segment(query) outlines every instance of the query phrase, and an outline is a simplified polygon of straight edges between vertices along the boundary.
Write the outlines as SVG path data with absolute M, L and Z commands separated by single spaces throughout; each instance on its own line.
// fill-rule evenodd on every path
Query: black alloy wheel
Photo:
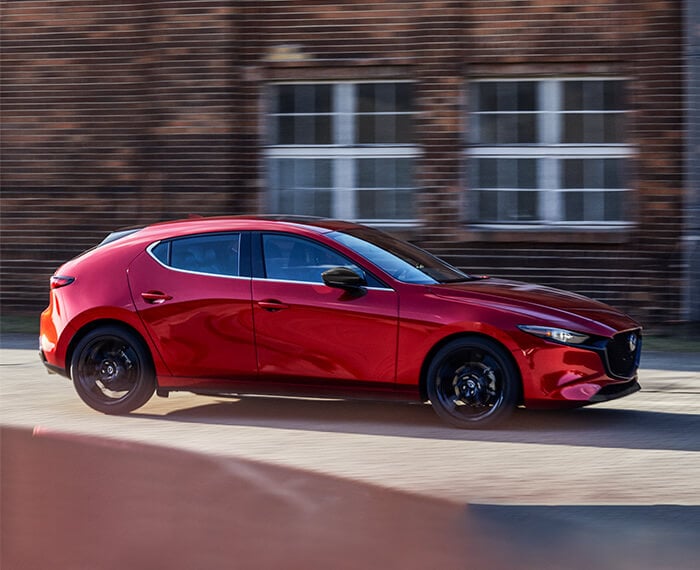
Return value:
M 433 408 L 442 419 L 454 426 L 461 428 L 478 428 L 491 426 L 505 419 L 516 406 L 519 390 L 519 376 L 515 367 L 505 350 L 498 343 L 482 337 L 459 338 L 442 347 L 435 355 L 428 369 L 427 382 L 428 395 Z
M 71 376 L 77 393 L 86 404 L 96 410 L 110 414 L 121 414 L 130 412 L 140 407 L 150 399 L 155 389 L 155 376 L 151 358 L 141 339 L 128 330 L 113 326 L 97 328 L 81 339 L 74 351 L 71 363 Z

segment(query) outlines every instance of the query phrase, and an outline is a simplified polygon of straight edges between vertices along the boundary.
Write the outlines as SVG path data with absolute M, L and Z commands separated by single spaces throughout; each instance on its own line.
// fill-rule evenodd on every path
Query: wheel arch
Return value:
M 85 336 L 95 330 L 102 327 L 113 327 L 120 328 L 134 335 L 142 344 L 150 360 L 150 364 L 155 373 L 156 368 L 152 350 L 147 340 L 141 332 L 126 322 L 115 319 L 106 318 L 88 322 L 82 326 L 72 337 L 66 351 L 65 363 L 67 375 L 72 381 L 71 364 L 76 347 Z
M 423 361 L 421 366 L 419 382 L 420 397 L 424 401 L 428 401 L 427 384 L 428 369 L 436 353 L 446 345 L 455 340 L 462 339 L 478 338 L 487 340 L 499 346 L 507 356 L 516 371 L 518 387 L 518 396 L 517 401 L 519 405 L 523 403 L 523 380 L 521 371 L 515 358 L 507 346 L 497 339 L 490 335 L 478 332 L 459 332 L 447 336 L 441 339 L 430 349 Z

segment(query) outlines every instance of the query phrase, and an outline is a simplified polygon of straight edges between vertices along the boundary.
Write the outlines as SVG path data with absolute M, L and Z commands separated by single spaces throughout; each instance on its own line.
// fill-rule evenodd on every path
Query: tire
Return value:
M 432 407 L 439 417 L 454 427 L 472 429 L 492 426 L 506 419 L 516 407 L 520 384 L 518 371 L 505 350 L 496 342 L 480 337 L 457 339 L 448 343 L 437 352 L 430 363 L 427 374 L 427 391 Z
M 136 334 L 117 326 L 105 326 L 92 331 L 80 340 L 75 349 L 71 361 L 71 376 L 75 389 L 82 400 L 93 409 L 108 414 L 123 414 L 128 413 L 144 405 L 152 396 L 156 386 L 154 369 L 151 358 L 143 342 Z

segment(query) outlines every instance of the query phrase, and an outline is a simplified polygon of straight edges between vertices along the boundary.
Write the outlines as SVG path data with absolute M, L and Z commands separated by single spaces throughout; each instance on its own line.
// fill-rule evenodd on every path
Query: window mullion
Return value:
M 346 83 L 334 84 L 334 99 L 333 111 L 335 120 L 333 130 L 333 144 L 345 146 L 351 146 L 354 144 L 355 120 L 355 111 L 356 103 L 355 96 L 356 90 L 354 84 Z
M 344 157 L 338 157 L 334 159 L 333 178 L 333 193 L 334 197 L 333 201 L 332 212 L 333 217 L 341 219 L 354 219 L 356 210 L 356 198 L 354 188 L 356 161 L 355 159 Z

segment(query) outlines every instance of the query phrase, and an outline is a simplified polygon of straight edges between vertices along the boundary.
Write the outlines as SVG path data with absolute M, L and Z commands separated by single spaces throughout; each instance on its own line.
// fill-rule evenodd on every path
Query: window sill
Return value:
M 620 244 L 629 242 L 632 238 L 632 233 L 635 227 L 634 223 L 622 223 L 606 225 L 585 225 L 575 226 L 531 225 L 481 224 L 470 225 L 463 230 L 462 237 L 465 242 L 485 242 L 506 243 L 510 242 L 527 243 L 595 243 Z

